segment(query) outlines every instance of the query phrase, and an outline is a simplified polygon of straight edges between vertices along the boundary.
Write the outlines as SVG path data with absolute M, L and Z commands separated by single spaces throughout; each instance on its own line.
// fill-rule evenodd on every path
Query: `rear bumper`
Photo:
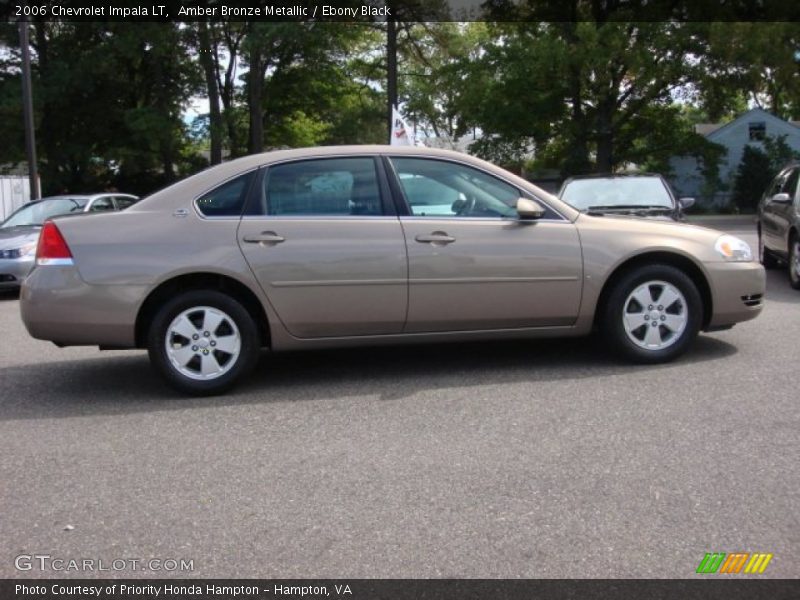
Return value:
M 0 289 L 7 289 L 18 288 L 34 266 L 34 257 L 25 257 L 16 259 L 0 259 Z
M 38 339 L 47 340 L 63 346 L 76 345 L 98 345 L 128 348 L 135 347 L 135 324 L 138 305 L 145 291 L 145 287 L 124 285 L 90 285 L 81 279 L 75 266 L 53 266 L 35 267 L 22 284 L 20 296 L 21 317 L 30 335 Z
M 712 297 L 713 313 L 707 329 L 721 329 L 736 323 L 753 319 L 759 315 L 763 309 L 766 280 L 764 268 L 756 262 L 736 263 L 705 263 L 709 277 Z

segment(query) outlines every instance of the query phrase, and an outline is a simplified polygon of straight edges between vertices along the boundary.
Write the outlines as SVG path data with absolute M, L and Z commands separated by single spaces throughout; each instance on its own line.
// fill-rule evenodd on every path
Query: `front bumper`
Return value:
M 83 280 L 74 266 L 37 266 L 24 281 L 21 288 L 20 303 L 21 317 L 30 335 L 38 339 L 51 341 L 60 346 L 79 345 L 93 345 L 126 348 L 135 347 L 135 324 L 138 307 L 147 289 L 142 286 L 118 285 L 90 285 Z
M 714 263 L 705 263 L 712 295 L 712 314 L 707 329 L 722 328 L 740 322 L 754 319 L 763 311 L 766 283 L 766 276 L 764 268 L 756 262 L 716 262 Z
M 11 259 L 0 259 L 0 289 L 11 289 L 20 287 L 22 282 L 34 266 L 34 256 L 26 256 L 21 258 Z

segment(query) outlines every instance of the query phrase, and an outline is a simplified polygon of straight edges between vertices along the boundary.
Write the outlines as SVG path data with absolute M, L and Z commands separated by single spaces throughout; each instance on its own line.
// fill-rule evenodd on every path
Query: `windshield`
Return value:
M 591 207 L 602 207 L 606 208 L 621 207 L 660 207 L 673 208 L 673 201 L 665 186 L 659 177 L 610 177 L 608 178 L 597 178 L 577 179 L 567 183 L 561 193 L 561 199 L 579 210 L 585 210 Z
M 6 228 L 22 226 L 41 226 L 47 218 L 78 212 L 82 212 L 88 202 L 88 198 L 52 198 L 30 203 L 20 208 L 14 213 L 4 222 L 0 226 L 0 228 Z

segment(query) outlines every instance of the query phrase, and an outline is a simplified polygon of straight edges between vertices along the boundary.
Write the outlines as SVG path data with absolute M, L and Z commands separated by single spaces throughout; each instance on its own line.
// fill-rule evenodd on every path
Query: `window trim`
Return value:
M 438 220 L 444 220 L 463 219 L 471 221 L 508 222 L 515 219 L 504 217 L 463 217 L 442 215 L 438 216 L 429 216 L 415 215 L 411 212 L 410 205 L 401 186 L 399 177 L 392 162 L 392 158 L 405 158 L 443 162 L 449 163 L 473 169 L 508 185 L 517 190 L 520 196 L 537 201 L 547 208 L 559 218 L 546 218 L 536 219 L 535 222 L 573 223 L 569 219 L 543 199 L 524 188 L 520 188 L 517 184 L 488 170 L 469 163 L 445 157 L 418 155 L 397 154 L 392 152 L 381 155 L 387 165 L 386 169 L 392 174 L 391 185 L 398 208 L 398 212 L 401 216 L 415 219 Z
M 261 166 L 252 186 L 248 193 L 248 198 L 241 218 L 249 220 L 278 219 L 330 219 L 341 220 L 345 219 L 360 220 L 374 220 L 380 218 L 397 218 L 397 214 L 394 206 L 391 201 L 392 197 L 390 192 L 386 174 L 383 170 L 379 155 L 365 153 L 367 154 L 355 154 L 327 155 L 297 158 L 291 158 L 270 163 Z M 259 207 L 253 205 L 257 202 L 256 190 L 263 185 L 270 169 L 275 167 L 312 161 L 337 160 L 342 159 L 368 159 L 372 161 L 380 199 L 381 214 L 369 215 L 327 214 L 299 214 L 295 215 L 287 214 L 280 215 L 268 214 L 261 214 Z

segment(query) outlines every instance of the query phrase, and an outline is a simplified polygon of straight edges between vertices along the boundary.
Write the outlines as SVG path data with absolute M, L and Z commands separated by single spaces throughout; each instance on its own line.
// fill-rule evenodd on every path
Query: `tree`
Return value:
M 696 65 L 693 60 L 703 47 L 704 24 L 669 22 L 635 23 L 611 20 L 609 12 L 587 20 L 553 23 L 532 22 L 508 23 L 491 26 L 491 38 L 482 49 L 480 60 L 463 62 L 465 83 L 459 105 L 464 115 L 493 138 L 544 154 L 558 149 L 558 166 L 565 175 L 589 171 L 606 172 L 626 163 L 641 159 L 641 150 L 653 128 L 654 119 L 667 120 L 660 127 L 664 134 L 680 128 L 672 126 L 680 116 L 673 111 L 656 109 L 668 107 L 692 79 Z M 670 144 L 663 143 L 659 152 L 670 153 Z M 575 1 L 576 11 L 583 5 Z
M 768 137 L 763 140 L 763 149 L 749 144 L 745 146 L 742 158 L 737 168 L 732 199 L 733 204 L 742 211 L 750 212 L 754 211 L 761 197 L 770 183 L 778 173 L 789 162 L 800 159 L 800 153 L 796 152 L 785 142 L 786 135 L 775 137 Z
M 749 101 L 784 119 L 800 118 L 800 65 L 794 54 L 800 47 L 800 24 L 796 22 L 731 22 L 711 24 L 708 34 L 706 49 L 703 54 L 703 68 L 699 75 L 697 83 L 702 103 L 715 121 L 731 111 L 742 112 L 742 100 Z

